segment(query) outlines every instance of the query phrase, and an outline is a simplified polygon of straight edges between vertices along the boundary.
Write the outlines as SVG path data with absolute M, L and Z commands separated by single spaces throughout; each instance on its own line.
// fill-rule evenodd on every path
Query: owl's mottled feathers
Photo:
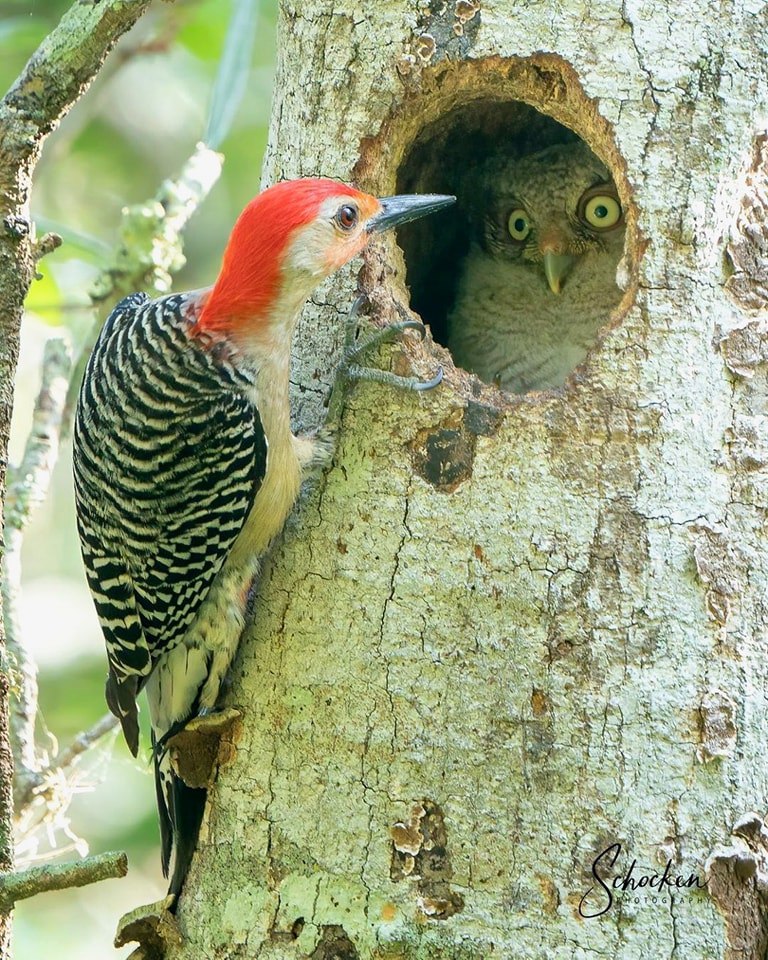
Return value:
M 616 282 L 617 265 L 623 253 L 625 228 L 620 206 L 613 208 L 604 195 L 618 199 L 609 171 L 581 141 L 555 146 L 521 158 L 490 159 L 476 176 L 469 213 L 475 234 L 462 267 L 455 302 L 449 314 L 449 346 L 457 364 L 512 392 L 560 387 L 574 367 L 583 360 L 622 294 Z M 593 226 L 586 220 L 607 216 L 606 208 L 620 219 L 611 227 Z

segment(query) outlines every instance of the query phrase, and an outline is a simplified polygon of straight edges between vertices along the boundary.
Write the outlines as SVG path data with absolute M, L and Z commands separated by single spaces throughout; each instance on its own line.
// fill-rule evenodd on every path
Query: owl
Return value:
M 457 283 L 455 301 L 448 315 L 448 345 L 457 364 L 506 390 L 518 393 L 561 386 L 573 368 L 585 358 L 599 330 L 622 297 L 615 275 L 624 247 L 624 217 L 617 191 L 607 169 L 583 142 L 556 145 L 525 157 L 488 160 L 478 175 L 469 214 L 474 234 Z

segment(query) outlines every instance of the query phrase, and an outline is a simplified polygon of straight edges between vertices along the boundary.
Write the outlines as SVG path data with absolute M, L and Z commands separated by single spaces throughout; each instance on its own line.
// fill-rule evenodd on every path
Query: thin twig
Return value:
M 54 251 L 61 246 L 63 241 L 61 235 L 50 232 L 44 234 L 36 241 L 33 252 L 33 257 L 36 262 Z
M 127 855 L 123 852 L 109 852 L 71 863 L 32 867 L 17 872 L 0 874 L 0 908 L 7 910 L 20 900 L 29 898 L 40 893 L 87 885 L 107 879 L 126 876 L 128 868 Z
M 23 531 L 33 512 L 46 498 L 52 471 L 58 452 L 59 432 L 72 362 L 68 346 L 62 339 L 50 339 L 45 346 L 42 367 L 41 386 L 35 402 L 32 426 L 21 462 L 17 468 L 10 471 L 5 510 L 5 529 Z
M 15 820 L 20 823 L 26 815 L 28 805 L 45 793 L 48 788 L 45 784 L 51 784 L 50 789 L 55 790 L 60 783 L 62 774 L 66 774 L 79 758 L 102 740 L 105 736 L 116 728 L 118 721 L 111 713 L 107 713 L 88 729 L 78 734 L 71 743 L 39 769 L 33 772 L 25 780 L 24 789 L 17 791 L 18 796 L 15 800 Z
M 118 720 L 112 713 L 107 713 L 89 729 L 78 734 L 70 744 L 63 750 L 58 755 L 48 766 L 48 770 L 67 771 L 77 759 L 118 726 Z

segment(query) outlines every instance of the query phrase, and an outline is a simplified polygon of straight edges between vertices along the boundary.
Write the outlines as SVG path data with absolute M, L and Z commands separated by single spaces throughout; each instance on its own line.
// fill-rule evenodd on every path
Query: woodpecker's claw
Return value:
M 315 471 L 324 470 L 329 467 L 332 463 L 337 443 L 337 433 L 334 428 L 327 424 L 309 433 L 294 437 L 294 446 L 304 475 L 307 476 Z
M 426 337 L 426 327 L 421 321 L 407 320 L 399 324 L 394 325 L 398 328 L 403 330 L 414 330 L 418 332 L 422 343 Z
M 348 379 L 365 380 L 370 382 L 379 383 L 397 388 L 421 392 L 432 389 L 441 383 L 444 375 L 443 368 L 439 367 L 436 376 L 427 381 L 420 380 L 416 377 L 405 377 L 374 368 L 353 365 L 346 368 L 344 374 Z
M 435 376 L 426 382 L 416 377 L 404 377 L 386 371 L 361 365 L 354 362 L 376 347 L 396 339 L 409 329 L 418 332 L 421 342 L 426 338 L 426 327 L 419 321 L 408 319 L 387 326 L 373 334 L 361 343 L 354 342 L 360 308 L 367 298 L 362 294 L 354 302 L 350 311 L 346 329 L 344 354 L 338 370 L 340 376 L 348 380 L 364 380 L 383 384 L 398 388 L 422 392 L 436 387 L 443 380 L 443 370 L 440 366 Z M 401 316 L 405 315 L 405 310 L 398 305 Z
M 418 381 L 413 385 L 413 389 L 420 392 L 426 391 L 434 388 L 442 382 L 444 374 L 443 368 L 442 366 L 438 366 L 437 372 L 431 380 L 425 381 Z
M 354 346 L 357 327 L 357 320 L 362 306 L 368 299 L 365 294 L 360 294 L 355 299 L 349 311 L 346 322 L 345 329 L 344 354 L 346 357 L 348 350 Z

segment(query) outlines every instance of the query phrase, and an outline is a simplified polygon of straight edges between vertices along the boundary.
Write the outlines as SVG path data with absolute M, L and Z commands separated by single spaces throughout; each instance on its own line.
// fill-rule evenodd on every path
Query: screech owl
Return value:
M 448 315 L 449 346 L 457 364 L 510 392 L 560 387 L 574 367 L 584 359 L 599 330 L 622 297 L 615 275 L 623 253 L 625 229 L 622 207 L 609 171 L 582 141 L 557 145 L 524 157 L 488 160 L 477 176 L 479 189 L 474 191 L 469 213 L 475 233 L 458 282 L 455 302 Z

